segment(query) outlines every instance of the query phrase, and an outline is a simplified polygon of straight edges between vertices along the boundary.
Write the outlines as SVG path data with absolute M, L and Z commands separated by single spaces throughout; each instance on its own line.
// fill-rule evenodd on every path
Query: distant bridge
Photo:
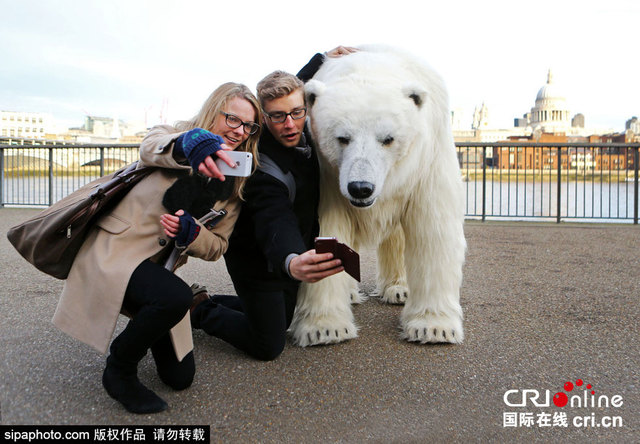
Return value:
M 25 169 L 48 169 L 50 164 L 53 169 L 74 169 L 80 167 L 95 166 L 112 170 L 137 160 L 139 153 L 139 145 L 135 144 L 125 145 L 90 145 L 0 145 L 3 152 L 4 170 Z

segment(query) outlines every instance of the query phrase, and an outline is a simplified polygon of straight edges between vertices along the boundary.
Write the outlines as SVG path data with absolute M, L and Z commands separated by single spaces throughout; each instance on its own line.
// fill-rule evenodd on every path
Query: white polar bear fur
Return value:
M 312 130 L 317 148 L 321 171 L 319 212 L 321 236 L 334 236 L 356 250 L 366 246 L 377 246 L 378 266 L 378 290 L 383 300 L 392 303 L 405 303 L 401 316 L 401 334 L 406 340 L 423 343 L 442 342 L 461 343 L 464 337 L 459 293 L 466 245 L 463 229 L 464 215 L 464 192 L 450 125 L 448 97 L 442 80 L 429 66 L 411 54 L 390 47 L 366 46 L 356 53 L 339 58 L 328 58 L 305 88 Z M 356 281 L 344 272 L 315 283 L 301 285 L 291 332 L 295 343 L 302 346 L 340 342 L 358 336 L 350 302 L 362 302 Z M 369 197 L 353 198 L 348 189 L 349 182 L 366 182 L 375 187 Z

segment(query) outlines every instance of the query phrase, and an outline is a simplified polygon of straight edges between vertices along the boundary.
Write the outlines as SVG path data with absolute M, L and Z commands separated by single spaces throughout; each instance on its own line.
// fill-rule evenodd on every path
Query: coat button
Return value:
M 159 238 L 159 240 L 158 241 L 160 246 L 165 246 L 167 244 L 167 240 L 163 238 Z

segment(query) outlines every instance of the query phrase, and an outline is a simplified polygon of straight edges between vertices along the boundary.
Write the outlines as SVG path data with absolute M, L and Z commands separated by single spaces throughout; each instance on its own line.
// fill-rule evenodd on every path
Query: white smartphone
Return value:
M 215 162 L 219 170 L 226 176 L 232 176 L 247 177 L 251 174 L 253 154 L 249 152 L 239 151 L 225 151 L 236 165 L 235 168 L 230 167 L 228 164 L 221 159 L 217 158 Z

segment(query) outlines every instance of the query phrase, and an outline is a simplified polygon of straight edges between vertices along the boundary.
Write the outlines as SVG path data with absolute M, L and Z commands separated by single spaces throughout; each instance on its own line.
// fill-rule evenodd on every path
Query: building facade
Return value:
M 53 117 L 49 114 L 44 113 L 28 112 L 0 111 L 0 136 L 4 138 L 44 139 L 46 136 L 55 132 Z

